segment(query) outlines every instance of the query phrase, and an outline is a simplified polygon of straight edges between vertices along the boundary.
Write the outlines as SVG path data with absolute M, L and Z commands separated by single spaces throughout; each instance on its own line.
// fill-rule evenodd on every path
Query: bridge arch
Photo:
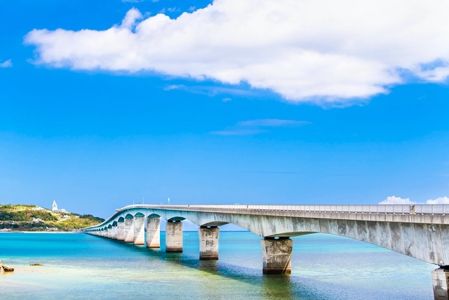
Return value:
M 134 214 L 134 218 L 140 218 L 145 217 L 145 214 L 139 211 Z
M 154 212 L 150 213 L 149 212 L 148 218 L 161 218 L 161 215 L 160 215 L 156 213 L 152 213 Z
M 269 230 L 265 231 L 264 237 L 290 237 L 316 233 L 321 233 L 344 237 L 350 239 L 368 243 L 405 255 L 412 257 L 425 262 L 440 265 L 445 265 L 449 255 L 439 244 L 433 241 L 433 237 L 437 236 L 444 240 L 449 238 L 449 232 L 443 229 L 444 225 L 416 224 L 410 223 L 367 221 L 346 220 L 324 219 L 302 219 L 294 226 L 296 230 L 280 224 Z
M 178 222 L 186 220 L 186 218 L 178 216 L 173 217 L 169 218 L 166 220 L 169 222 Z
M 214 226 L 222 226 L 227 224 L 231 224 L 227 222 L 217 221 L 210 221 L 212 222 L 208 222 L 199 224 L 199 226 L 205 226 L 203 227 Z

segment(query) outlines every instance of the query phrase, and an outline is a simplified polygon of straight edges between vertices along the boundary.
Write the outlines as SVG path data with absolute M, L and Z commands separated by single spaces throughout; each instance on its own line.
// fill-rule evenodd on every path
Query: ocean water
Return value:
M 431 273 L 435 266 L 369 244 L 329 235 L 315 234 L 294 238 L 293 260 L 292 264 L 293 272 L 291 276 L 263 276 L 260 238 L 250 232 L 220 232 L 220 261 L 198 261 L 198 232 L 184 232 L 184 254 L 165 254 L 164 249 L 154 250 L 84 234 L 0 233 L 0 258 L 8 265 L 15 266 L 16 270 L 13 274 L 0 274 L 0 299 L 230 299 L 234 300 L 241 299 L 433 299 Z M 40 263 L 44 266 L 30 266 L 31 263 Z M 164 244 L 163 233 L 160 244 Z

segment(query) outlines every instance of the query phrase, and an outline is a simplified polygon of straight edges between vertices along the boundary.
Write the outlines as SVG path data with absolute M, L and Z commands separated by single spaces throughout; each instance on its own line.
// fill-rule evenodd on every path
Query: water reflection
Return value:
M 292 292 L 293 286 L 291 277 L 287 275 L 265 275 L 262 280 L 261 285 L 263 293 L 263 298 L 268 300 L 277 299 L 295 299 L 294 295 Z

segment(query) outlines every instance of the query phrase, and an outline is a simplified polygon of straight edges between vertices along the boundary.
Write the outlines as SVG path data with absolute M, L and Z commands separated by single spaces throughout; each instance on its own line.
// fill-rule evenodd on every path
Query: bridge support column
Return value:
M 134 241 L 133 241 L 135 245 L 144 245 L 145 243 L 145 225 L 144 227 L 145 216 L 136 216 L 134 219 Z
M 291 266 L 292 242 L 291 238 L 285 237 L 274 238 L 270 237 L 266 237 L 262 240 L 263 258 L 263 274 L 291 274 Z
M 445 300 L 449 299 L 449 269 L 445 267 L 441 267 L 433 271 L 432 274 L 433 285 L 434 297 L 435 300 Z
M 111 229 L 111 239 L 114 239 L 115 240 L 117 236 L 117 226 L 113 226 Z
M 200 240 L 200 260 L 218 260 L 218 248 L 219 230 L 218 226 L 201 226 L 199 230 Z
M 151 218 L 149 217 L 147 221 L 146 228 L 146 244 L 148 248 L 160 248 L 160 219 L 159 217 L 155 217 Z
M 180 221 L 171 221 L 169 220 L 166 225 L 166 252 L 177 252 L 179 253 L 183 251 L 183 237 L 182 222 Z
M 130 219 L 125 219 L 125 237 L 124 241 L 128 243 L 133 243 L 134 241 L 134 218 Z
M 117 227 L 117 232 L 116 239 L 122 241 L 124 241 L 125 237 L 125 223 L 119 221 Z

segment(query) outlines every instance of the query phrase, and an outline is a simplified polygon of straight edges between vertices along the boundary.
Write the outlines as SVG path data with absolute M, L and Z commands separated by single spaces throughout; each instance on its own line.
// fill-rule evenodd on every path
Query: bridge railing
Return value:
M 184 210 L 189 210 L 219 212 L 241 212 L 245 213 L 252 212 L 266 212 L 283 214 L 281 212 L 287 212 L 291 213 L 296 212 L 334 213 L 336 213 L 393 214 L 449 214 L 449 204 L 437 204 L 433 205 L 421 204 L 412 205 L 390 204 L 385 204 L 383 205 L 131 205 L 123 208 L 121 210 L 133 208 L 133 207 L 140 208 L 144 207 L 153 208 Z

